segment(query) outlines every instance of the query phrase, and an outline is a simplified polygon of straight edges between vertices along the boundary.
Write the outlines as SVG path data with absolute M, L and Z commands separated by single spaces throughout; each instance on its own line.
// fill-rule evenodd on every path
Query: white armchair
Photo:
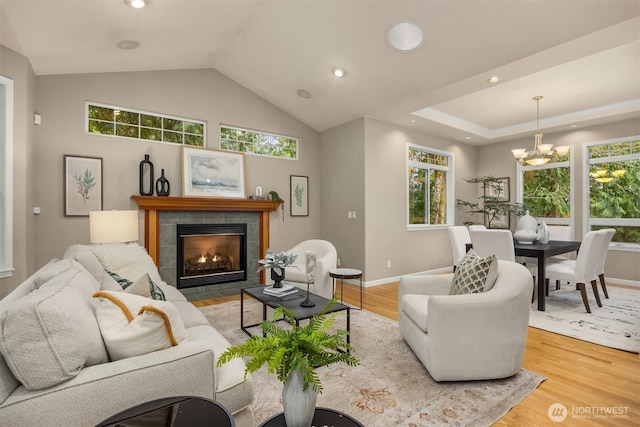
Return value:
M 520 370 L 524 355 L 529 320 L 531 277 L 526 267 L 514 262 L 498 260 L 498 276 L 493 288 L 486 292 L 462 295 L 449 295 L 453 274 L 403 276 L 400 281 L 398 303 L 400 333 L 429 372 L 435 381 L 461 381 L 505 378 L 514 375 Z
M 306 251 L 312 251 L 316 253 L 316 265 L 309 277 L 311 280 L 309 287 L 310 292 L 328 299 L 332 298 L 334 293 L 333 280 L 329 275 L 329 271 L 336 268 L 337 264 L 337 252 L 334 246 L 328 241 L 317 239 L 312 239 L 301 242 L 292 248 L 286 251 L 294 254 L 298 256 L 294 264 L 298 268 L 286 268 L 285 281 L 306 291 L 308 278 L 306 258 Z

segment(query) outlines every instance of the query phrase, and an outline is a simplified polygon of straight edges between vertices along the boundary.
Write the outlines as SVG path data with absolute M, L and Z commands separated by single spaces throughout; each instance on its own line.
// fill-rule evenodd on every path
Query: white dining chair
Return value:
M 459 262 L 466 253 L 467 252 L 466 245 L 471 243 L 471 239 L 469 229 L 465 226 L 453 226 L 448 229 L 449 236 L 452 249 L 453 261 L 453 267 L 454 271 L 455 271 Z
M 591 283 L 597 304 L 600 308 L 602 306 L 597 287 L 599 258 L 601 253 L 601 247 L 607 238 L 606 233 L 602 230 L 588 232 L 584 237 L 582 242 L 576 260 L 568 259 L 547 264 L 545 270 L 547 279 L 565 281 L 577 284 L 578 289 L 580 290 L 583 302 L 587 313 L 591 313 L 591 311 L 586 292 L 586 283 Z
M 468 226 L 469 231 L 476 230 L 487 230 L 487 227 L 484 225 L 477 224 L 473 224 Z
M 573 232 L 571 226 L 557 226 L 551 225 L 546 227 L 549 233 L 549 240 L 558 241 L 569 241 L 573 240 Z M 550 257 L 550 259 L 571 259 L 571 253 L 561 254 Z
M 600 249 L 600 254 L 598 258 L 598 262 L 597 271 L 598 276 L 605 298 L 609 298 L 606 286 L 604 272 L 605 265 L 609 247 L 609 246 L 616 231 L 617 230 L 610 228 L 600 230 L 606 237 L 602 243 Z
M 479 256 L 486 257 L 495 254 L 497 259 L 515 262 L 515 253 L 513 235 L 510 230 L 491 230 L 493 229 L 477 230 L 471 229 L 470 232 L 473 249 Z

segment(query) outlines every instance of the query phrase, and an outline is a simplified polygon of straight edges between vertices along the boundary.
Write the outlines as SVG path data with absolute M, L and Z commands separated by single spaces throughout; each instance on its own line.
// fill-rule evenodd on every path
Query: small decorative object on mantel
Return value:
M 276 202 L 281 202 L 281 207 L 282 211 L 283 223 L 284 221 L 284 201 L 279 195 L 276 191 L 271 191 L 268 193 L 272 200 Z
M 258 268 L 257 273 L 268 268 L 271 269 L 271 279 L 274 280 L 273 288 L 282 288 L 282 280 L 284 280 L 285 274 L 285 268 L 291 266 L 297 258 L 297 255 L 283 252 L 275 253 L 268 248 L 264 259 L 259 260 L 260 267 Z
M 156 190 L 156 195 L 159 196 L 169 196 L 170 192 L 170 184 L 168 180 L 166 178 L 164 174 L 164 169 L 165 168 L 161 169 L 161 175 L 156 182 L 155 188 Z
M 144 160 L 140 162 L 139 171 L 139 189 L 140 195 L 147 196 L 153 196 L 154 187 L 154 167 L 153 163 L 149 159 L 150 155 L 145 153 Z M 148 191 L 145 191 L 144 180 L 145 170 L 148 171 L 149 181 L 149 187 Z
M 257 186 L 254 194 L 248 196 L 250 197 L 247 198 L 254 200 L 269 200 L 269 196 L 267 195 L 263 195 L 262 190 L 263 189 L 259 186 Z
M 355 349 L 344 340 L 348 332 L 344 330 L 338 330 L 334 333 L 329 333 L 338 313 L 327 314 L 336 301 L 332 300 L 317 314 L 313 316 L 305 326 L 297 326 L 295 318 L 295 312 L 284 307 L 275 308 L 271 321 L 263 321 L 260 325 L 264 333 L 251 336 L 246 342 L 230 347 L 221 354 L 217 362 L 218 367 L 236 358 L 243 357 L 253 357 L 246 365 L 245 376 L 256 371 L 266 364 L 268 373 L 275 373 L 280 381 L 284 383 L 282 395 L 285 421 L 288 427 L 309 427 L 312 422 L 318 392 L 322 393 L 322 384 L 315 368 L 339 362 L 345 363 L 349 366 L 356 366 L 361 363 L 350 353 Z M 277 322 L 284 319 L 289 325 L 285 328 L 280 327 Z

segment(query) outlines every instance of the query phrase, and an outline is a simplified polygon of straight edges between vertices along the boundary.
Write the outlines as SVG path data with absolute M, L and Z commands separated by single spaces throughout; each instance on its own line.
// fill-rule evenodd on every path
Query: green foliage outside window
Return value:
M 259 132 L 244 129 L 221 126 L 220 133 L 221 149 L 274 157 L 293 159 L 298 159 L 298 147 L 299 139 L 297 138 Z
M 449 157 L 441 154 L 410 148 L 408 152 L 408 160 L 415 164 L 408 167 L 408 189 L 409 193 L 408 212 L 408 221 L 410 225 L 431 224 L 447 224 L 447 185 L 448 171 L 434 168 L 430 165 L 449 167 Z
M 571 196 L 570 175 L 570 167 L 558 167 L 545 169 L 529 170 L 523 172 L 523 203 L 529 210 L 532 216 L 540 218 L 568 218 L 571 216 L 570 205 Z

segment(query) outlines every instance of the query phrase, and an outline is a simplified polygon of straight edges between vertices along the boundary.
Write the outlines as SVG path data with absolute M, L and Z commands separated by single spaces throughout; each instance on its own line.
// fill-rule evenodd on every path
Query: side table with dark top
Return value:
M 331 427 L 365 427 L 360 422 L 348 415 L 333 409 L 316 407 L 312 423 L 312 427 L 322 427 L 326 426 Z M 268 419 L 258 426 L 260 427 L 286 427 L 284 413 L 280 413 Z
M 359 270 L 351 268 L 339 268 L 330 270 L 329 275 L 333 279 L 334 285 L 334 295 L 335 293 L 335 279 L 340 279 L 341 289 L 341 302 L 342 304 L 344 295 L 343 291 L 343 285 L 345 279 L 359 279 L 360 283 L 360 305 L 359 307 L 362 311 L 363 305 L 363 288 L 362 279 L 363 273 Z
M 198 397 L 183 396 L 179 397 L 172 397 L 156 400 L 138 405 L 123 411 L 101 422 L 95 427 L 111 427 L 136 425 L 172 427 L 193 427 L 202 426 L 235 427 L 235 422 L 229 411 L 219 403 L 209 399 Z

